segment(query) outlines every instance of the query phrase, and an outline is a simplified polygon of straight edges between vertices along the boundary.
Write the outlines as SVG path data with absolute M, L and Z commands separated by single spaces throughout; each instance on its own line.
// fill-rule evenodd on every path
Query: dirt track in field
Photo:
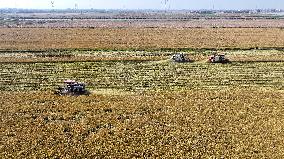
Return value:
M 167 28 L 124 28 L 108 29 L 104 28 L 88 29 L 59 29 L 37 28 L 2 28 L 0 31 L 0 50 L 33 50 L 56 49 L 69 49 L 76 48 L 99 49 L 151 49 L 174 48 L 254 48 L 273 47 L 275 48 L 284 47 L 284 29 L 238 28 L 210 28 L 212 29 L 188 28 L 173 29 Z

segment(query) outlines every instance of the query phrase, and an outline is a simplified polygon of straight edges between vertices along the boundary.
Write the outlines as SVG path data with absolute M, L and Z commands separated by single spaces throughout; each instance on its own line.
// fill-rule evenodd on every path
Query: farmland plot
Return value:
M 89 87 L 93 89 L 111 89 L 140 90 L 159 89 L 163 90 L 184 89 L 210 89 L 215 88 L 222 89 L 228 87 L 268 87 L 278 89 L 283 89 L 284 83 L 284 62 L 250 62 L 244 63 L 234 62 L 231 64 L 210 64 L 202 62 L 180 64 L 165 60 L 163 61 L 112 61 L 90 62 L 56 63 L 2 63 L 0 74 L 1 90 L 51 90 L 65 79 L 75 79 L 86 82 Z
M 284 30 L 280 28 L 209 28 L 179 28 L 175 29 L 169 28 L 103 28 L 87 29 L 77 28 L 59 29 L 37 28 L 0 28 L 0 50 L 35 50 L 58 49 L 76 49 L 80 48 L 87 49 L 122 50 L 133 50 L 137 49 L 140 50 L 178 48 L 210 48 L 214 49 L 223 48 L 233 48 L 237 49 L 242 48 L 283 48 L 284 40 Z
M 175 52 L 130 52 L 118 51 L 114 52 L 98 51 L 34 52 L 27 53 L 15 52 L 3 52 L 0 56 L 0 158 L 44 158 L 55 158 L 118 157 L 122 158 L 137 157 L 165 157 L 228 158 L 232 157 L 241 158 L 283 158 L 283 138 L 284 73 L 283 50 L 241 50 L 224 52 L 233 62 L 228 64 L 210 64 L 205 62 L 211 50 L 198 53 L 194 51 L 184 52 L 189 58 L 196 60 L 192 63 L 175 63 L 167 59 Z M 92 94 L 88 96 L 70 97 L 53 95 L 53 90 L 66 79 L 75 79 L 86 83 Z M 85 62 L 90 59 L 95 61 Z
M 110 95 L 106 94 L 94 94 L 90 96 L 84 96 L 73 98 L 56 96 L 49 92 L 11 92 L 1 91 L 0 98 L 1 109 L 0 134 L 1 138 L 0 153 L 0 158 L 62 158 L 66 157 L 75 158 L 97 157 L 101 158 L 108 157 L 131 158 L 156 157 L 169 158 L 173 157 L 218 158 L 283 158 L 283 142 L 284 100 L 283 92 L 274 90 L 253 88 L 230 88 L 219 90 L 198 90 L 146 92 L 131 95 L 127 94 Z
M 114 158 L 250 158 L 283 158 L 284 98 L 283 94 L 284 84 L 283 29 L 220 28 L 216 29 L 188 29 L 181 28 L 164 28 L 66 29 L 30 29 L 10 28 L 0 29 L 0 50 L 5 50 L 0 53 L 0 158 Z M 70 97 L 53 95 L 53 90 L 66 79 L 75 79 L 86 83 L 92 94 L 88 96 Z M 229 64 L 210 64 L 205 62 L 212 50 L 200 51 L 205 48 L 220 49 L 258 48 L 274 48 L 278 50 L 250 50 L 224 51 L 233 62 Z M 185 52 L 190 59 L 197 60 L 193 63 L 174 63 L 167 59 L 175 52 L 158 52 L 169 49 L 198 50 Z M 109 51 L 118 49 L 131 50 L 153 50 L 157 52 L 137 52 Z M 52 49 L 68 49 L 72 51 L 52 52 Z M 81 51 L 77 48 L 83 48 L 89 51 Z M 96 48 L 103 51 L 90 51 Z
M 284 28 L 283 16 L 254 14 L 201 14 L 160 12 L 147 14 L 132 12 L 117 12 L 113 11 L 92 14 L 86 13 L 55 13 L 17 13 L 1 14 L 0 23 L 0 158 L 135 158 L 284 158 L 284 123 Z M 74 79 L 86 83 L 92 95 L 74 97 L 54 95 L 53 90 L 66 79 Z M 228 64 L 210 64 L 205 62 L 212 53 L 224 53 L 233 62 Z M 194 63 L 174 63 L 168 59 L 176 52 L 184 52 Z
M 197 19 L 179 20 L 165 20 L 159 19 L 161 20 L 145 19 L 136 20 L 126 19 L 128 20 L 122 19 L 117 20 L 113 19 L 106 20 L 106 19 L 101 20 L 99 19 L 76 19 L 72 20 L 66 19 L 55 20 L 45 19 L 25 19 L 25 20 L 13 22 L 5 21 L 0 24 L 0 28 L 8 28 L 6 27 L 13 28 L 174 28 L 172 29 L 181 28 L 284 28 L 284 19 L 257 19 L 251 20 L 245 19 L 247 20 L 225 19 L 206 19 L 208 20 L 201 19 L 195 20 Z

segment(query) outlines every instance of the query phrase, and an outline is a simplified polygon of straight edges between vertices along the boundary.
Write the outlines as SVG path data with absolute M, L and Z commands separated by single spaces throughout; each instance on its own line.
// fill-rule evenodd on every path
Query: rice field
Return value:
M 117 60 L 107 60 L 113 55 L 106 57 L 101 56 L 101 61 L 85 62 L 39 62 L 33 63 L 29 62 L 17 63 L 1 63 L 0 84 L 0 89 L 4 91 L 27 90 L 52 90 L 66 79 L 75 79 L 86 83 L 90 89 L 104 89 L 127 90 L 133 91 L 142 90 L 173 90 L 196 89 L 222 89 L 232 87 L 246 88 L 247 87 L 264 87 L 278 89 L 283 89 L 284 83 L 284 63 L 280 61 L 267 61 L 261 62 L 260 60 L 267 56 L 275 57 L 281 57 L 281 51 L 270 51 L 265 54 L 264 51 L 248 51 L 240 52 L 230 52 L 228 56 L 236 60 L 247 57 L 252 61 L 234 61 L 229 64 L 211 64 L 206 62 L 206 55 L 189 53 L 188 57 L 202 57 L 201 60 L 190 63 L 175 63 L 170 60 L 170 56 L 160 56 L 165 59 L 159 60 L 138 60 L 143 54 L 146 59 L 151 57 L 152 53 L 137 53 L 137 60 L 118 60 L 121 57 L 125 57 L 121 59 L 127 59 L 127 55 L 132 53 L 121 53 L 116 55 Z M 156 59 L 154 55 L 152 58 Z
M 231 157 L 236 158 L 280 158 L 284 155 L 282 143 L 284 138 L 282 133 L 284 117 L 283 112 L 284 98 L 283 94 L 284 78 L 284 62 L 235 61 L 229 64 L 209 64 L 202 60 L 191 63 L 175 63 L 167 59 L 154 61 L 108 60 L 88 62 L 45 62 L 1 63 L 0 86 L 1 91 L 0 100 L 1 130 L 0 134 L 1 138 L 0 154 L 1 158 L 46 158 L 102 158 L 109 157 L 130 158 L 155 157 L 206 158 L 210 157 L 221 158 Z M 89 96 L 73 97 L 55 96 L 52 91 L 66 79 L 74 79 L 85 82 L 93 94 Z M 231 57 L 242 58 L 250 55 L 249 60 L 262 56 L 270 56 L 266 51 L 237 51 L 229 53 Z M 279 51 L 270 51 L 270 55 L 280 55 Z M 127 56 L 127 53 L 115 53 L 119 57 Z M 141 53 L 137 53 L 137 57 L 140 57 Z M 192 52 L 187 55 L 193 57 Z M 142 53 L 148 55 L 153 53 Z
M 1 158 L 106 158 L 110 157 L 121 158 L 200 158 L 283 158 L 283 131 L 284 112 L 283 108 L 284 100 L 283 91 L 255 88 L 227 88 L 220 90 L 195 90 L 173 91 L 153 91 L 137 93 L 126 93 L 120 92 L 119 94 L 107 93 L 76 97 L 62 97 L 53 95 L 52 92 L 41 92 L 35 91 L 21 92 L 1 91 L 0 98 L 1 110 L 0 108 L 1 122 L 0 133 L 1 139 L 0 154 Z
M 176 29 L 168 28 L 89 28 L 56 28 L 58 29 L 50 28 L 0 28 L 0 50 L 36 50 L 59 49 L 92 49 L 115 50 L 155 50 L 168 49 L 199 48 L 222 49 L 226 48 L 237 49 L 264 48 L 283 48 L 284 38 L 284 30 L 280 28 L 174 28 Z
M 128 28 L 115 22 L 115 26 L 86 28 L 54 28 L 50 27 L 40 28 L 10 28 L 4 27 L 0 30 L 0 158 L 141 158 L 283 158 L 284 129 L 284 64 L 282 19 L 272 24 L 265 24 L 259 21 L 269 22 L 269 20 L 261 19 L 239 23 L 240 19 L 230 21 L 234 26 L 258 27 L 260 25 L 277 26 L 275 28 L 187 28 L 189 21 L 177 24 L 172 21 L 161 23 L 154 24 L 147 22 L 141 27 L 138 21 Z M 56 96 L 53 91 L 67 79 L 72 79 L 86 83 L 92 94 L 88 96 Z M 207 63 L 208 56 L 213 53 L 224 53 L 232 63 L 224 64 L 213 64 Z M 171 56 L 177 53 L 183 53 L 194 62 L 176 63 L 170 60 Z M 227 27 L 230 23 L 223 24 L 222 19 L 216 19 L 219 25 Z M 204 26 L 216 24 L 213 19 Z M 200 25 L 201 20 L 192 25 Z

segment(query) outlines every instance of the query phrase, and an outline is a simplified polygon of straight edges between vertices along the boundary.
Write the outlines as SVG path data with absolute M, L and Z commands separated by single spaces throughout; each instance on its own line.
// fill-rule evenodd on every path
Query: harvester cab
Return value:
M 225 56 L 224 54 L 215 54 L 210 56 L 208 61 L 211 63 L 228 63 L 229 61 Z
M 55 94 L 62 95 L 72 95 L 76 96 L 81 95 L 88 95 L 91 93 L 85 88 L 86 86 L 85 84 L 80 82 L 76 82 L 75 80 L 67 80 L 65 81 L 64 82 L 64 86 L 59 87 L 55 92 Z

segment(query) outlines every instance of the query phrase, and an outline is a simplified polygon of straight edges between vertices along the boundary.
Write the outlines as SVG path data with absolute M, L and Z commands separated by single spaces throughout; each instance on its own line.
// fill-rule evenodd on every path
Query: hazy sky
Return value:
M 214 6 L 214 9 L 262 9 L 271 8 L 280 9 L 284 9 L 284 0 L 169 0 L 167 7 L 161 2 L 165 0 L 52 0 L 54 3 L 54 8 L 59 9 L 71 8 L 75 8 L 76 3 L 79 9 L 87 9 L 91 8 L 98 9 L 162 9 L 166 8 L 177 9 L 212 9 Z M 52 8 L 51 0 L 4 0 L 0 0 L 0 8 L 29 8 L 44 9 L 48 9 Z

